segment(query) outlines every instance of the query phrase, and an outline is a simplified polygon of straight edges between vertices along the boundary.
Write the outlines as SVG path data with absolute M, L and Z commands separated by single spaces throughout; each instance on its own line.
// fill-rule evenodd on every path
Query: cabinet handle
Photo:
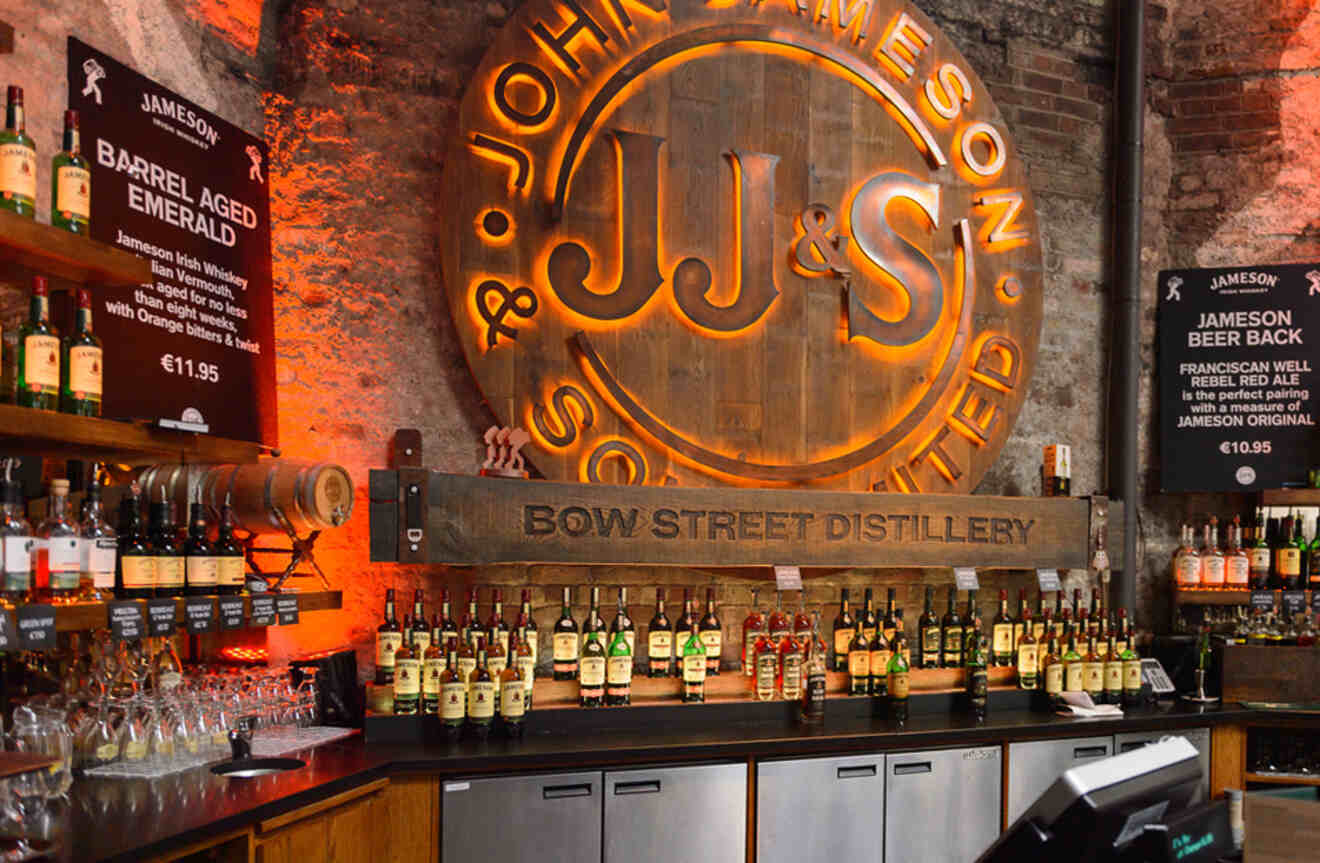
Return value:
M 614 792 L 616 795 L 658 793 L 661 791 L 661 782 L 658 780 L 641 781 L 624 783 L 616 783 Z
M 1073 754 L 1073 758 L 1086 758 L 1101 757 L 1108 754 L 1107 746 L 1099 745 L 1101 746 L 1079 747 L 1074 747 Z
M 837 778 L 841 780 L 846 779 L 868 777 L 874 777 L 877 773 L 877 769 L 875 765 L 860 765 L 858 766 L 841 767 L 837 768 Z
M 902 764 L 895 764 L 893 772 L 895 776 L 928 773 L 932 773 L 932 764 L 929 760 L 925 762 L 917 762 Z
M 592 785 L 589 783 L 582 784 L 555 786 L 548 786 L 543 788 L 543 799 L 547 800 L 564 798 L 590 796 L 592 795 Z
M 1120 744 L 1119 750 L 1121 754 L 1136 750 L 1148 744 L 1144 741 L 1138 742 L 1127 742 Z

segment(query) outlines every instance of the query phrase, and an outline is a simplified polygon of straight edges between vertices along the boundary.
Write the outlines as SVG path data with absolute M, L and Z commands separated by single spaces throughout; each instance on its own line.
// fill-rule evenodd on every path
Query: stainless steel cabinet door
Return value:
M 825 858 L 852 863 L 883 863 L 881 838 L 884 829 L 885 755 L 800 759 L 760 763 L 757 769 L 756 846 L 758 863 L 798 863 Z
M 1198 751 L 1202 775 L 1201 789 L 1199 795 L 1191 802 L 1198 803 L 1208 799 L 1210 778 L 1210 728 L 1196 728 L 1182 731 L 1162 732 L 1134 732 L 1114 735 L 1114 754 L 1121 754 L 1159 740 L 1166 736 L 1180 736 L 1186 738 Z
M 604 830 L 604 863 L 676 863 L 680 861 L 700 861 L 704 863 L 744 863 L 746 856 L 747 765 L 741 764 L 676 767 L 647 770 L 610 771 L 605 773 Z
M 885 776 L 884 863 L 971 863 L 999 836 L 1002 779 L 1000 746 L 941 750 L 886 755 Z
M 441 819 L 441 863 L 523 863 L 530 860 L 571 860 L 577 863 L 597 863 L 601 860 L 602 772 L 592 772 L 465 780 L 442 782 Z
M 1027 742 L 1010 744 L 1008 758 L 1007 817 L 1009 826 L 1045 792 L 1067 769 L 1113 755 L 1113 739 L 1109 736 L 1099 737 Z

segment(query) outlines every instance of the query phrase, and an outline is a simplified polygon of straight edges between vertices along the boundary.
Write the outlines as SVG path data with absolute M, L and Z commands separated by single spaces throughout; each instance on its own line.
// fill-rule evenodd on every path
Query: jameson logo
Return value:
M 188 129 L 205 141 L 207 146 L 214 146 L 220 139 L 219 132 L 203 117 L 199 115 L 186 105 L 165 96 L 145 92 L 141 94 L 140 110 L 153 116 L 167 118 Z
M 1279 275 L 1257 271 L 1241 271 L 1215 276 L 1209 286 L 1211 291 L 1222 291 L 1226 293 L 1246 293 L 1265 292 L 1268 288 L 1276 286 L 1279 282 Z M 1246 288 L 1255 288 L 1255 290 L 1231 290 L 1240 286 Z

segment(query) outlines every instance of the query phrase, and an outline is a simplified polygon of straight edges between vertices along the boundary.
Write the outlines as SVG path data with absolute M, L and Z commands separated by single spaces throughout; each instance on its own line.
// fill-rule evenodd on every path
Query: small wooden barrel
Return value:
M 280 533 L 284 528 L 274 512 L 277 507 L 299 535 L 344 524 L 351 516 L 354 496 L 351 478 L 344 468 L 335 464 L 302 462 L 280 459 L 245 465 L 158 465 L 145 469 L 138 478 L 153 499 L 158 499 L 159 489 L 164 484 L 167 498 L 174 502 L 177 520 L 186 519 L 190 501 L 201 499 L 209 518 L 216 519 L 228 494 L 236 526 L 252 533 Z

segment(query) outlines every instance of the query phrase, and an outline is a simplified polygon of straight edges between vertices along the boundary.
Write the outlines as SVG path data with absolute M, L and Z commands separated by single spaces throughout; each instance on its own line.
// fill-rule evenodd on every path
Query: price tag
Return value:
M 176 628 L 175 620 L 176 616 L 176 609 L 175 600 L 170 598 L 159 598 L 147 600 L 147 612 L 148 634 L 155 637 L 173 635 Z
M 295 595 L 277 596 L 275 600 L 279 626 L 292 625 L 299 623 L 299 597 Z
M 1042 568 L 1036 570 L 1040 592 L 1057 592 L 1062 589 L 1058 571 L 1055 569 L 1048 569 Z
M 185 617 L 188 634 L 202 634 L 214 631 L 216 619 L 215 601 L 209 597 L 197 597 L 185 599 Z
M 17 647 L 19 639 L 17 631 L 12 617 L 9 611 L 0 609 L 0 649 L 13 649 Z
M 778 591 L 779 590 L 803 590 L 800 567 L 796 566 L 773 566 Z
M 245 600 L 241 597 L 230 596 L 218 598 L 220 630 L 229 631 L 243 628 L 245 623 Z
M 954 567 L 954 574 L 956 589 L 960 591 L 979 590 L 979 581 L 975 567 Z
M 251 608 L 249 622 L 250 627 L 268 627 L 276 624 L 277 620 L 274 596 L 252 596 L 251 601 Z
M 47 650 L 53 648 L 56 642 L 56 609 L 49 605 L 22 605 L 17 610 L 18 644 L 23 650 Z
M 113 638 L 118 641 L 125 641 L 138 640 L 144 636 L 144 622 L 142 606 L 140 602 L 129 600 L 112 602 L 108 603 L 108 618 Z
M 1313 613 L 1320 613 L 1320 589 L 1316 589 L 1312 591 L 1312 609 Z
M 1250 604 L 1253 609 L 1262 609 L 1268 611 L 1272 611 L 1274 607 L 1274 595 L 1273 591 L 1267 590 L 1252 590 L 1250 596 Z
M 1282 602 L 1285 613 L 1290 616 L 1298 614 L 1304 611 L 1306 607 L 1305 591 L 1301 590 L 1288 590 L 1282 592 Z

